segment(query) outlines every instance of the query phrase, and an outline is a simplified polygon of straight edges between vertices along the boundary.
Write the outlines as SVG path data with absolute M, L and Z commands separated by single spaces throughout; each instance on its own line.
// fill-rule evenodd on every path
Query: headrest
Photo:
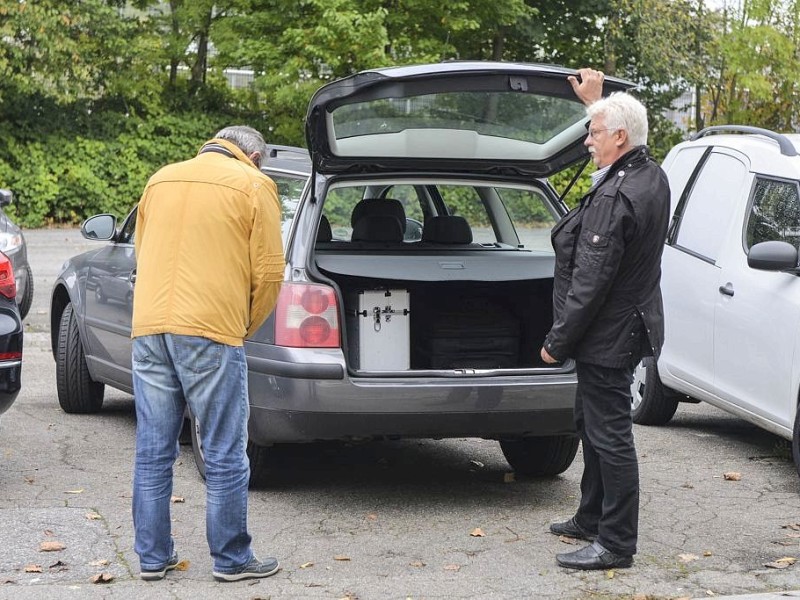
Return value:
M 390 215 L 396 217 L 400 222 L 402 227 L 405 228 L 406 220 L 405 212 L 401 201 L 394 199 L 384 198 L 382 199 L 365 199 L 358 202 L 355 206 L 351 214 L 351 226 L 354 227 L 357 222 L 363 217 L 369 215 Z
M 353 228 L 351 239 L 353 241 L 376 242 L 402 242 L 404 233 L 400 222 L 395 216 L 389 215 L 367 215 L 362 217 L 358 220 Z
M 330 224 L 328 218 L 323 214 L 321 217 L 317 233 L 316 240 L 318 242 L 328 242 L 332 241 L 332 232 Z
M 471 244 L 473 239 L 471 229 L 467 221 L 461 216 L 450 215 L 448 216 L 441 216 L 429 217 L 426 221 L 423 228 L 422 241 L 427 242 L 455 244 Z

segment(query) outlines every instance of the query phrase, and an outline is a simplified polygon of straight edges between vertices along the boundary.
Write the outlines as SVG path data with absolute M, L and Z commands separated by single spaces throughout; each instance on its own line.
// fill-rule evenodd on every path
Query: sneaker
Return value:
M 262 561 L 254 556 L 249 562 L 238 570 L 231 573 L 213 572 L 214 579 L 221 582 L 230 582 L 258 578 L 264 578 L 272 575 L 278 572 L 280 568 L 278 560 L 274 558 L 268 558 Z
M 162 569 L 156 570 L 150 570 L 142 569 L 140 575 L 141 579 L 148 581 L 157 581 L 163 579 L 165 576 L 167 571 L 175 569 L 179 562 L 177 552 L 174 551 L 168 562 Z

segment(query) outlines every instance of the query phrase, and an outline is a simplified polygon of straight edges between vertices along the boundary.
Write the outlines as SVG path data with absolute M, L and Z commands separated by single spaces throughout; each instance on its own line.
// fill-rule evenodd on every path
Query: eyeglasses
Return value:
M 588 131 L 588 135 L 592 140 L 597 139 L 598 135 L 600 132 L 609 131 L 617 131 L 620 129 L 616 128 L 606 128 L 602 129 L 591 129 Z

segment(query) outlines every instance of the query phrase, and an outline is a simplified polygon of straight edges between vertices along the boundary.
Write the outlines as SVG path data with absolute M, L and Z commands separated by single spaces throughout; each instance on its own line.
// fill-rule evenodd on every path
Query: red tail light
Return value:
M 5 254 L 0 253 L 0 294 L 10 299 L 14 299 L 16 296 L 16 285 L 11 262 Z
M 289 347 L 312 348 L 340 348 L 340 332 L 336 294 L 333 288 L 321 285 L 296 283 L 283 283 L 275 312 L 276 331 L 275 336 L 276 345 Z

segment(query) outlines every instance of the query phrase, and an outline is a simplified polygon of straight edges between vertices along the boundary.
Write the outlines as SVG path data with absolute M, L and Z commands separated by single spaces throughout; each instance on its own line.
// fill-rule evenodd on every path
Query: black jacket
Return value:
M 608 367 L 622 367 L 637 363 L 645 355 L 659 356 L 664 337 L 663 308 L 660 287 L 661 259 L 669 218 L 670 193 L 666 174 L 649 155 L 646 146 L 633 148 L 614 163 L 601 182 L 588 193 L 553 229 L 552 241 L 556 256 L 554 283 L 554 323 L 543 344 L 552 357 L 562 361 L 567 358 Z

